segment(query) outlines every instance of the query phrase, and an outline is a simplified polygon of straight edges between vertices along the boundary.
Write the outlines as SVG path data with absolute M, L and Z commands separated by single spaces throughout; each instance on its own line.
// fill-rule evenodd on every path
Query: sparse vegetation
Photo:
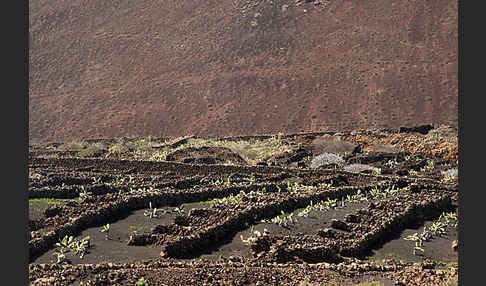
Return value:
M 245 240 L 241 234 L 240 237 L 241 241 L 247 244 L 249 244 L 255 241 L 260 237 L 264 236 L 268 234 L 268 230 L 266 229 L 264 229 L 263 233 L 257 230 L 253 230 L 255 229 L 252 227 L 250 229 L 250 233 L 251 235 L 246 239 Z
M 88 192 L 85 187 L 86 186 L 82 186 L 80 187 L 81 189 L 79 193 L 79 199 L 82 201 L 92 196 L 92 192 Z
M 287 228 L 292 224 L 297 222 L 296 219 L 293 218 L 293 213 L 286 213 L 282 210 L 280 215 L 277 216 L 269 220 L 262 220 L 262 222 L 270 223 L 274 223 L 279 225 L 280 226 Z
M 157 218 L 158 216 L 158 211 L 160 211 L 156 208 L 152 208 L 152 204 L 153 203 L 149 202 L 149 210 L 144 211 L 144 216 L 148 216 L 150 218 Z
M 66 254 L 71 251 L 72 251 L 82 259 L 86 253 L 87 249 L 91 247 L 90 239 L 89 235 L 81 239 L 77 239 L 72 236 L 66 236 L 55 244 L 57 250 L 53 253 L 57 258 L 57 263 L 61 263 L 67 260 Z
M 389 186 L 383 189 L 381 188 L 383 187 L 376 186 L 372 188 L 369 192 L 369 193 L 372 198 L 376 198 L 383 197 L 385 198 L 389 196 L 393 196 L 397 195 L 400 190 L 395 187 L 395 185 L 390 186 L 392 187 Z
M 451 213 L 443 212 L 437 220 L 433 221 L 431 225 L 428 228 L 424 226 L 422 233 L 415 233 L 404 238 L 405 240 L 414 241 L 415 245 L 413 249 L 413 254 L 416 254 L 416 250 L 423 252 L 425 251 L 422 247 L 424 243 L 435 237 L 439 237 L 445 234 L 447 226 L 452 225 L 455 229 L 457 226 L 457 216 L 455 213 Z

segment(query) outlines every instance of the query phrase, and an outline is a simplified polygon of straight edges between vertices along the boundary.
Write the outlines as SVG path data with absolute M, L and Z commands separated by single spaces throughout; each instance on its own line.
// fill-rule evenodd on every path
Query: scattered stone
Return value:
M 347 214 L 346 216 L 345 214 L 345 218 L 344 216 L 346 222 L 353 223 L 359 223 L 360 221 L 360 217 L 354 214 Z
M 420 133 L 425 135 L 431 130 L 435 127 L 429 124 L 430 125 L 423 125 L 412 127 L 400 127 L 400 133 L 413 133 L 415 132 Z
M 324 229 L 318 231 L 318 235 L 324 238 L 335 238 L 336 236 L 336 232 L 333 230 L 328 228 L 324 228 Z
M 345 231 L 349 231 L 349 229 L 348 225 L 344 222 L 336 219 L 332 219 L 331 222 L 331 227 L 336 229 Z
M 190 221 L 188 217 L 184 215 L 176 215 L 178 216 L 174 217 L 174 222 L 176 225 L 183 226 L 189 226 Z

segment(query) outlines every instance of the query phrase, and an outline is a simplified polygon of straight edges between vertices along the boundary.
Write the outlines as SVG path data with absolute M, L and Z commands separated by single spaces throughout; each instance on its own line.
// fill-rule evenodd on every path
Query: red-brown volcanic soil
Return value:
M 97 1 L 29 0 L 29 137 L 32 142 L 79 140 L 86 137 L 159 136 L 207 135 L 220 136 L 247 134 L 285 133 L 382 127 L 393 128 L 423 124 L 445 124 L 457 126 L 458 72 L 458 1 L 447 0 L 411 1 L 312 0 L 234 1 L 168 1 L 140 0 L 135 3 L 123 1 Z

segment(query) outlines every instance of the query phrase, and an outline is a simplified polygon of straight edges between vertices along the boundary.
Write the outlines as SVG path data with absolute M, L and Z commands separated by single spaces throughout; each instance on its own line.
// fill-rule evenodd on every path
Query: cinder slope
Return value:
M 310 131 L 437 123 L 457 125 L 457 1 L 448 0 L 408 1 L 349 0 L 319 1 L 297 5 L 294 0 L 241 1 L 205 0 L 173 0 L 101 1 L 30 0 L 29 131 L 31 141 L 64 141 L 89 137 L 209 135 L 217 136 L 254 133 Z

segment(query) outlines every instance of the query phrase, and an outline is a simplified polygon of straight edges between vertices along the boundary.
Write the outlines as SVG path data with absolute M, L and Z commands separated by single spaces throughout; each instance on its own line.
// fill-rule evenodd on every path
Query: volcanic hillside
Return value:
M 245 0 L 173 0 L 101 1 L 29 0 L 29 55 L 29 136 L 31 141 L 64 141 L 90 137 L 210 135 L 215 136 L 243 134 L 335 130 L 375 127 L 396 127 L 431 123 L 457 125 L 457 48 L 458 44 L 457 1 L 447 0 L 410 1 L 346 0 Z

